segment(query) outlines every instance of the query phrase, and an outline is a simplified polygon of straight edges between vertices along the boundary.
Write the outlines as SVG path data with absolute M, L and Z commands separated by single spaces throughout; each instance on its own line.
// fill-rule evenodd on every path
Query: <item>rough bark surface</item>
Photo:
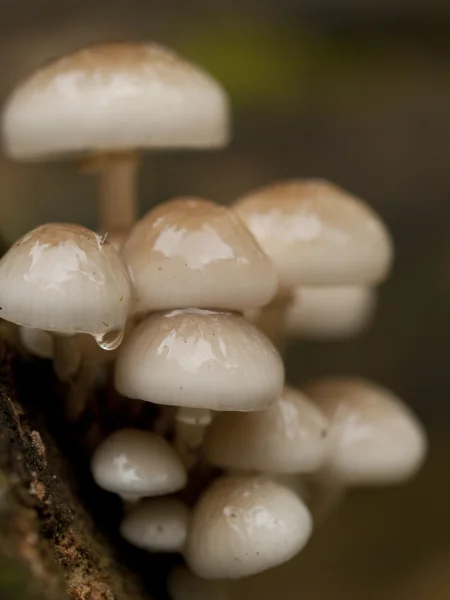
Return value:
M 142 600 L 148 598 L 136 576 L 124 565 L 113 544 L 94 525 L 92 513 L 86 509 L 85 491 L 70 457 L 62 456 L 61 447 L 49 432 L 53 427 L 47 423 L 49 411 L 36 410 L 36 405 L 49 407 L 48 395 L 52 393 L 46 386 L 45 379 L 40 380 L 40 370 L 29 366 L 17 368 L 15 354 L 7 343 L 0 341 L 0 348 L 0 546 L 0 600 Z M 102 495 L 90 501 L 102 503 Z

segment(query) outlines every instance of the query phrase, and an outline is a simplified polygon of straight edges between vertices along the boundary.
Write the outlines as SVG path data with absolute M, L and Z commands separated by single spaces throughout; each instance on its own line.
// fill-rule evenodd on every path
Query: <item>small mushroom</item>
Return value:
M 288 337 L 293 339 L 330 340 L 346 339 L 357 336 L 367 330 L 372 322 L 376 305 L 376 292 L 374 288 L 362 286 L 349 285 L 345 286 L 302 286 L 295 290 L 292 301 L 287 310 L 285 320 L 285 330 Z
M 384 224 L 373 210 L 359 199 L 338 187 L 324 180 L 293 180 L 272 185 L 255 191 L 237 200 L 233 208 L 248 227 L 277 269 L 279 281 L 279 293 L 273 304 L 263 311 L 262 327 L 273 338 L 283 341 L 284 315 L 291 301 L 294 290 L 297 286 L 340 285 L 355 285 L 374 286 L 386 278 L 392 262 L 393 250 L 390 236 Z
M 230 590 L 227 582 L 206 580 L 195 576 L 189 570 L 184 567 L 176 567 L 170 572 L 168 580 L 168 588 L 171 600 L 231 600 Z
M 207 461 L 219 467 L 281 474 L 314 472 L 320 469 L 327 457 L 329 450 L 327 434 L 327 420 L 318 407 L 304 394 L 290 387 L 285 387 L 275 404 L 266 410 L 241 413 L 232 412 L 219 414 L 207 430 L 204 445 L 204 453 Z
M 264 477 L 248 477 L 226 476 L 218 479 L 204 492 L 194 509 L 185 552 L 185 558 L 188 566 L 194 574 L 207 579 L 234 579 L 258 573 L 289 560 L 303 548 L 309 539 L 312 529 L 312 521 L 308 510 L 299 497 L 289 489 Z
M 3 112 L 2 125 L 3 142 L 6 153 L 11 157 L 20 160 L 36 160 L 66 155 L 83 155 L 90 170 L 98 172 L 100 179 L 100 227 L 102 231 L 128 231 L 136 219 L 136 199 L 134 185 L 137 158 L 134 153 L 140 149 L 194 148 L 214 148 L 226 145 L 229 135 L 228 101 L 224 91 L 215 80 L 201 69 L 187 62 L 175 53 L 159 45 L 150 43 L 117 43 L 95 45 L 58 59 L 38 70 L 16 88 L 9 99 Z
M 102 488 L 110 492 L 117 494 L 126 500 L 132 501 L 148 496 L 156 496 L 169 494 L 180 490 L 186 485 L 187 479 L 186 472 L 177 454 L 165 439 L 152 432 L 143 431 L 135 429 L 121 429 L 112 434 L 98 446 L 93 455 L 91 463 L 91 469 L 95 482 Z
M 81 358 L 74 335 L 84 333 L 93 336 L 101 347 L 108 350 L 115 349 L 121 342 L 128 314 L 131 294 L 130 282 L 125 265 L 116 250 L 95 233 L 79 225 L 51 223 L 34 229 L 18 240 L 0 260 L 0 297 L 1 317 L 19 325 L 51 332 L 54 340 L 54 359 L 55 369 L 62 380 L 68 380 L 78 368 Z
M 347 486 L 368 485 L 386 485 L 404 482 L 415 475 L 423 463 L 427 448 L 426 434 L 422 426 L 407 406 L 390 391 L 374 383 L 359 378 L 330 378 L 310 382 L 304 386 L 305 393 L 317 403 L 329 420 L 329 431 L 331 451 L 322 472 L 324 477 Z
M 122 522 L 120 529 L 121 535 L 130 543 L 149 552 L 180 552 L 185 544 L 190 516 L 189 509 L 180 501 L 174 498 L 145 499 L 129 509 Z
M 270 261 L 238 217 L 228 208 L 200 198 L 187 197 L 172 200 L 157 206 L 135 225 L 123 248 L 123 256 L 127 264 L 133 281 L 137 299 L 136 311 L 145 312 L 190 307 L 225 310 L 242 311 L 267 304 L 276 293 L 277 285 L 276 273 Z
M 151 315 L 138 325 L 121 347 L 116 363 L 115 378 L 116 389 L 124 396 L 165 405 L 217 410 L 251 411 L 267 408 L 280 396 L 284 381 L 284 366 L 276 350 L 267 338 L 241 316 L 235 314 L 196 309 L 184 309 Z

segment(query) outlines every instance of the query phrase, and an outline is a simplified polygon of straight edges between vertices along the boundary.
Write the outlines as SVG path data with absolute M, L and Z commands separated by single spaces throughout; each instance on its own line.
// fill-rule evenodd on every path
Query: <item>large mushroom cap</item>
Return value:
M 277 290 L 276 271 L 251 234 L 237 216 L 228 208 L 200 198 L 175 198 L 154 208 L 135 225 L 123 248 L 123 256 L 128 265 L 135 287 L 137 299 L 136 310 L 140 312 L 186 307 L 234 310 L 242 311 L 246 309 L 261 306 L 269 302 Z
M 249 411 L 265 409 L 278 398 L 282 390 L 284 381 L 284 368 L 281 358 L 269 340 L 241 316 L 230 313 L 221 313 L 196 309 L 185 309 L 152 315 L 143 321 L 122 344 L 116 364 L 115 383 L 117 390 L 123 395 L 160 404 L 219 410 Z
M 329 446 L 327 436 L 327 421 L 321 411 L 301 392 L 285 386 L 282 394 L 275 404 L 263 411 L 256 411 L 245 413 L 223 413 L 218 415 L 207 430 L 204 442 L 204 450 L 206 458 L 211 463 L 224 468 L 240 469 L 252 471 L 283 473 L 302 473 L 313 472 L 319 469 L 327 456 Z
M 312 529 L 312 522 L 308 509 L 294 492 L 264 477 L 249 477 L 227 476 L 215 481 L 206 491 L 195 506 L 185 552 L 187 564 L 193 573 L 206 579 L 215 579 L 238 578 L 257 573 L 287 561 L 303 548 L 310 536 Z
M 119 43 L 97 45 L 61 58 L 40 69 L 19 85 L 8 101 L 3 114 L 3 141 L 8 155 L 18 159 L 35 159 L 53 155 L 94 151 L 118 151 L 139 148 L 210 147 L 222 146 L 228 139 L 228 100 L 222 88 L 211 76 L 164 47 L 149 43 Z
M 122 429 L 115 432 L 102 442 L 93 455 L 91 463 L 91 468 L 94 479 L 99 486 L 106 490 L 127 498 L 164 495 L 180 490 L 185 486 L 187 478 L 186 472 L 178 456 L 166 440 L 155 433 L 133 429 Z
M 100 236 L 79 225 L 53 223 L 39 227 L 19 239 L 0 260 L 0 298 L 1 316 L 7 320 L 23 326 L 68 334 L 87 333 L 99 338 L 109 332 L 123 332 L 128 315 L 131 293 L 129 278 L 125 265 L 116 250 Z
M 293 180 L 272 185 L 255 191 L 238 199 L 234 208 L 249 228 L 277 268 L 281 288 L 289 290 L 298 285 L 366 284 L 372 285 L 381 281 L 385 278 L 392 261 L 392 243 L 386 227 L 372 209 L 357 198 L 338 187 L 324 180 Z
M 183 503 L 174 498 L 154 498 L 144 500 L 129 510 L 122 521 L 120 529 L 121 535 L 131 544 L 151 552 L 178 552 L 182 549 L 186 539 L 190 515 L 189 510 Z
M 329 420 L 329 431 L 331 450 L 325 471 L 333 479 L 348 485 L 369 485 L 399 483 L 412 477 L 423 463 L 427 448 L 426 435 L 422 426 L 407 406 L 390 391 L 376 384 L 357 378 L 330 378 L 311 382 L 304 386 L 305 392 L 318 404 Z
M 295 290 L 291 304 L 287 308 L 285 320 L 286 335 L 292 338 L 309 339 L 347 339 L 361 334 L 369 327 L 372 322 L 376 306 L 376 291 L 369 287 L 353 285 L 336 286 L 300 286 Z

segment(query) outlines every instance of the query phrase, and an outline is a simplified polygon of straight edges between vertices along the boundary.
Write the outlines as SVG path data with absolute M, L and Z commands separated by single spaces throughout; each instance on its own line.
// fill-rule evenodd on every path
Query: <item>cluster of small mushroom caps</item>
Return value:
M 293 180 L 265 187 L 238 199 L 230 208 L 196 197 L 177 198 L 158 205 L 136 222 L 135 174 L 138 149 L 220 147 L 228 141 L 228 103 L 224 91 L 209 75 L 162 47 L 152 44 L 98 45 L 50 63 L 17 87 L 3 113 L 2 130 L 5 153 L 17 160 L 36 160 L 68 154 L 82 155 L 81 168 L 100 174 L 100 234 L 77 225 L 52 223 L 38 227 L 18 240 L 0 261 L 0 310 L 3 318 L 20 326 L 21 340 L 31 352 L 53 360 L 56 374 L 63 382 L 76 382 L 81 369 L 114 362 L 114 386 L 121 396 L 161 406 L 154 431 L 126 426 L 105 437 L 92 452 L 92 475 L 99 486 L 124 498 L 124 517 L 119 530 L 129 542 L 150 552 L 181 552 L 192 574 L 177 569 L 170 582 L 173 599 L 225 597 L 225 588 L 196 578 L 222 581 L 252 575 L 289 560 L 306 545 L 314 523 L 348 487 L 400 483 L 415 475 L 426 453 L 426 435 L 416 418 L 398 398 L 379 385 L 357 378 L 329 378 L 304 384 L 302 391 L 285 385 L 282 354 L 287 337 L 335 338 L 354 335 L 368 325 L 374 308 L 375 288 L 385 279 L 392 261 L 392 241 L 381 219 L 362 201 L 325 180 Z M 181 495 L 191 475 L 211 464 L 218 472 L 189 507 Z

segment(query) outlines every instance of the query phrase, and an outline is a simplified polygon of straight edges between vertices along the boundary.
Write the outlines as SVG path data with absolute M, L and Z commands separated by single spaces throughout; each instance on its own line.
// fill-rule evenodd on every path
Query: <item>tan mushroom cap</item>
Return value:
M 292 300 L 286 312 L 285 323 L 285 329 L 288 337 L 306 339 L 346 339 L 364 333 L 372 323 L 376 306 L 376 289 L 368 287 L 354 285 L 336 286 L 301 286 L 295 289 Z
M 186 562 L 193 573 L 206 579 L 234 579 L 258 573 L 287 561 L 300 551 L 308 541 L 312 530 L 312 522 L 308 509 L 296 494 L 289 489 L 276 483 L 265 477 L 250 477 L 226 476 L 218 479 L 204 492 L 194 509 L 185 552 Z
M 338 187 L 324 180 L 292 180 L 268 186 L 248 194 L 237 200 L 234 208 L 276 266 L 282 290 L 289 290 L 298 285 L 312 285 L 355 284 L 371 285 L 381 282 L 386 276 L 391 265 L 393 251 L 390 236 L 384 224 L 373 210 L 359 199 Z
M 146 499 L 133 506 L 126 514 L 121 524 L 120 531 L 122 536 L 130 543 L 142 549 L 152 552 L 180 552 L 186 540 L 190 516 L 190 512 L 186 505 L 174 498 L 157 498 L 155 499 Z
M 196 309 L 185 309 L 152 315 L 144 320 L 121 346 L 116 365 L 115 386 L 122 395 L 155 403 L 183 407 L 244 411 L 267 408 L 280 396 L 284 381 L 284 368 L 281 358 L 269 340 L 241 316 L 230 313 L 221 313 Z
M 426 434 L 421 424 L 407 406 L 390 391 L 374 383 L 356 378 L 330 378 L 310 382 L 304 386 L 305 392 L 317 403 L 329 420 L 329 432 L 332 449 L 324 470 L 333 480 L 349 485 L 368 485 L 401 483 L 415 475 L 425 459 L 427 447 Z
M 267 304 L 277 291 L 277 279 L 275 270 L 267 257 L 239 218 L 228 208 L 200 198 L 186 197 L 169 201 L 154 208 L 134 227 L 123 248 L 123 256 L 128 265 L 135 287 L 137 299 L 136 311 L 145 312 L 174 308 L 191 307 L 242 311 L 246 309 Z
M 177 454 L 165 439 L 152 432 L 143 431 L 135 429 L 121 429 L 112 434 L 98 446 L 92 458 L 91 468 L 94 479 L 101 488 L 119 495 L 128 499 L 168 494 L 180 490 L 186 485 L 187 474 Z
M 110 332 L 123 332 L 128 315 L 131 293 L 130 282 L 126 267 L 118 253 L 107 241 L 103 243 L 101 236 L 79 225 L 51 223 L 34 229 L 16 242 L 3 257 L 0 262 L 0 298 L 1 316 L 7 320 L 23 326 L 66 334 L 87 333 L 99 338 Z
M 241 469 L 253 471 L 280 473 L 305 473 L 317 471 L 327 458 L 329 447 L 327 436 L 327 420 L 320 410 L 301 392 L 286 386 L 276 403 L 266 410 L 246 413 L 223 413 L 218 415 L 207 430 L 204 442 L 204 452 L 207 461 L 223 468 Z
M 68 153 L 118 151 L 140 148 L 213 147 L 224 145 L 228 139 L 228 102 L 225 92 L 211 76 L 164 47 L 149 43 L 118 43 L 97 45 L 58 59 L 37 71 L 19 85 L 9 99 L 4 110 L 2 123 L 4 147 L 9 155 L 18 159 L 38 159 L 43 157 Z

